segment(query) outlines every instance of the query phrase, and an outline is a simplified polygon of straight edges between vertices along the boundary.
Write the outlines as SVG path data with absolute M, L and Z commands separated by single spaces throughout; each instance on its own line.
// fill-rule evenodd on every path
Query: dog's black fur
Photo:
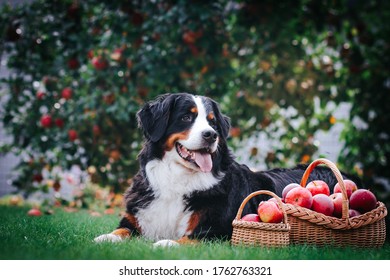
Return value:
M 237 163 L 228 147 L 226 142 L 230 126 L 228 118 L 221 113 L 218 104 L 209 98 L 202 97 L 204 105 L 215 117 L 209 124 L 218 133 L 218 150 L 212 156 L 213 166 L 211 171 L 215 177 L 220 177 L 219 183 L 206 190 L 196 190 L 183 196 L 185 210 L 191 211 L 197 215 L 196 222 L 187 234 L 189 238 L 203 239 L 216 238 L 230 238 L 232 234 L 232 222 L 243 199 L 251 193 L 257 190 L 269 190 L 281 196 L 283 188 L 290 183 L 299 183 L 306 168 L 306 165 L 299 165 L 293 168 L 278 168 L 267 171 L 253 172 L 247 166 Z M 192 95 L 186 94 L 168 94 L 160 97 L 156 100 L 146 104 L 138 113 L 139 125 L 144 132 L 145 138 L 144 146 L 139 156 L 140 170 L 133 180 L 133 185 L 125 192 L 126 209 L 128 216 L 121 220 L 119 227 L 129 229 L 132 235 L 143 233 L 137 221 L 137 214 L 139 210 L 147 208 L 156 197 L 156 194 L 151 186 L 145 170 L 147 163 L 155 159 L 162 159 L 167 149 L 167 142 L 171 135 L 190 129 L 192 124 L 180 121 L 184 113 L 188 114 L 189 110 L 194 104 Z M 327 167 L 316 167 L 311 174 L 309 180 L 324 180 L 332 188 L 337 182 L 333 173 Z M 268 197 L 259 196 L 250 200 L 244 210 L 243 215 L 256 212 L 260 200 L 268 199 Z M 354 176 L 353 180 L 361 187 L 361 181 Z M 343 173 L 344 178 L 351 178 L 350 176 Z

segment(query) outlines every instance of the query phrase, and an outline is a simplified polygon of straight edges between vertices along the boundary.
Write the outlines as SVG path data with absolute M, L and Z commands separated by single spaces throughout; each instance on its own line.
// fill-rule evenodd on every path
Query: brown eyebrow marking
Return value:
M 197 107 L 192 107 L 190 111 L 193 113 L 198 113 L 198 111 Z
M 215 117 L 213 112 L 210 112 L 207 116 L 207 117 L 209 120 L 213 120 Z

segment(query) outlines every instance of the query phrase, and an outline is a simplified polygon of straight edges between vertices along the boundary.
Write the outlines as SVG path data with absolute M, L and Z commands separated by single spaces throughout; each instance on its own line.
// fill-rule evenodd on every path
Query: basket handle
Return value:
M 343 178 L 339 170 L 336 165 L 332 162 L 328 160 L 323 158 L 318 158 L 320 159 L 315 160 L 308 166 L 303 175 L 300 184 L 303 187 L 305 187 L 310 174 L 315 167 L 321 164 L 323 164 L 330 168 L 333 173 L 335 176 L 340 186 L 343 199 L 342 204 L 342 219 L 348 219 L 349 217 L 349 211 L 348 213 L 349 207 L 348 198 L 344 182 L 343 183 Z
M 271 196 L 276 199 L 277 203 L 279 207 L 283 213 L 283 220 L 286 225 L 288 223 L 287 216 L 286 212 L 284 208 L 281 200 L 277 195 L 270 191 L 264 190 L 258 190 L 260 191 L 256 191 L 250 194 L 244 199 L 239 208 L 235 219 L 238 220 L 240 220 L 242 215 L 243 210 L 248 201 L 252 198 L 259 195 L 263 194 Z

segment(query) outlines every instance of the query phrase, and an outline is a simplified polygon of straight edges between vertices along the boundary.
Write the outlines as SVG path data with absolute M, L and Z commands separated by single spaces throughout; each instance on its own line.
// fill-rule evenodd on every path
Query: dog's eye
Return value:
M 185 115 L 182 117 L 182 121 L 187 122 L 191 122 L 192 120 L 192 116 L 190 115 Z

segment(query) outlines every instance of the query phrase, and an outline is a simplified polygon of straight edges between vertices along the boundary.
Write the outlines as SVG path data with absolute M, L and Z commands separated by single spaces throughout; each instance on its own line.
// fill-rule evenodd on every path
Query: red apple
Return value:
M 118 62 L 122 60 L 123 56 L 123 49 L 121 48 L 117 48 L 119 49 L 116 49 L 111 53 L 110 58 L 113 60 Z
M 66 99 L 67 100 L 71 99 L 73 94 L 73 92 L 71 88 L 69 87 L 67 87 L 63 89 L 61 93 L 62 98 Z
M 80 65 L 78 59 L 76 58 L 72 58 L 68 60 L 68 67 L 73 70 L 77 69 L 77 67 L 78 69 Z
M 103 70 L 107 68 L 108 66 L 108 64 L 107 59 L 106 61 L 103 57 L 99 56 L 96 56 L 98 57 L 93 57 L 92 60 L 92 64 L 96 70 Z
M 278 203 L 276 199 L 277 198 L 271 197 L 273 198 L 268 199 L 268 201 L 271 201 L 277 204 L 278 206 Z
M 361 213 L 365 213 L 370 211 L 376 208 L 377 200 L 375 196 L 371 191 L 364 189 L 359 189 L 352 193 L 352 194 L 350 198 L 350 208 L 358 211 Z
M 95 124 L 94 126 L 93 124 L 93 133 L 95 136 L 99 136 L 101 134 L 101 130 L 99 126 L 100 125 Z
M 76 130 L 72 129 L 71 128 L 68 132 L 68 134 L 69 140 L 73 142 L 74 141 L 78 138 L 78 135 Z
M 313 201 L 311 209 L 316 212 L 321 213 L 325 215 L 330 216 L 333 214 L 334 210 L 334 204 L 331 198 L 328 196 L 324 194 L 321 193 L 314 196 L 313 197 Z
M 356 184 L 353 181 L 346 179 L 344 180 L 343 180 L 345 188 L 347 193 L 348 199 L 349 199 L 352 193 L 358 189 Z M 333 193 L 341 193 L 341 188 L 338 182 L 334 187 Z
M 308 189 L 301 187 L 299 188 L 294 188 L 290 190 L 287 194 L 285 199 L 285 203 L 291 204 L 297 206 L 304 207 L 310 209 L 312 205 L 313 198 L 311 193 Z
M 52 123 L 52 117 L 49 115 L 43 115 L 40 120 L 40 122 L 42 126 L 42 127 L 47 128 L 51 127 Z
M 312 194 L 312 196 L 314 196 L 318 194 L 324 194 L 327 196 L 331 195 L 330 194 L 330 190 L 329 187 L 326 182 L 325 182 L 321 180 L 316 180 L 309 182 L 306 187 Z
M 341 218 L 342 216 L 342 207 L 343 197 L 341 193 L 335 193 L 329 196 L 333 202 L 334 206 L 333 216 L 336 217 Z
M 40 100 L 44 99 L 45 95 L 45 92 L 41 91 L 38 91 L 36 94 L 37 99 Z
M 90 59 L 91 60 L 95 55 L 94 49 L 93 51 L 92 49 L 88 51 L 87 54 L 88 59 Z
M 281 211 L 276 203 L 272 201 L 261 201 L 258 207 L 258 214 L 262 222 L 269 223 L 280 223 L 283 219 L 283 212 Z
M 291 183 L 286 186 L 284 188 L 282 192 L 282 200 L 285 201 L 285 198 L 288 192 L 292 189 L 298 187 L 302 187 L 297 183 Z
M 244 216 L 243 216 L 241 220 L 243 221 L 254 222 L 261 222 L 259 215 L 255 214 L 248 214 Z
M 36 182 L 41 183 L 43 181 L 43 177 L 41 173 L 37 173 L 33 175 L 33 181 Z
M 64 124 L 64 120 L 59 118 L 58 119 L 54 119 L 56 120 L 54 121 L 56 126 L 60 128 L 63 128 Z
M 42 213 L 39 209 L 33 208 L 31 209 L 26 213 L 30 216 L 41 216 L 42 214 Z
M 189 31 L 185 32 L 182 36 L 183 41 L 187 44 L 194 44 L 196 42 L 197 38 L 196 33 L 193 31 Z
M 356 210 L 352 209 L 349 209 L 349 216 L 350 218 L 355 217 L 361 215 L 361 213 Z

